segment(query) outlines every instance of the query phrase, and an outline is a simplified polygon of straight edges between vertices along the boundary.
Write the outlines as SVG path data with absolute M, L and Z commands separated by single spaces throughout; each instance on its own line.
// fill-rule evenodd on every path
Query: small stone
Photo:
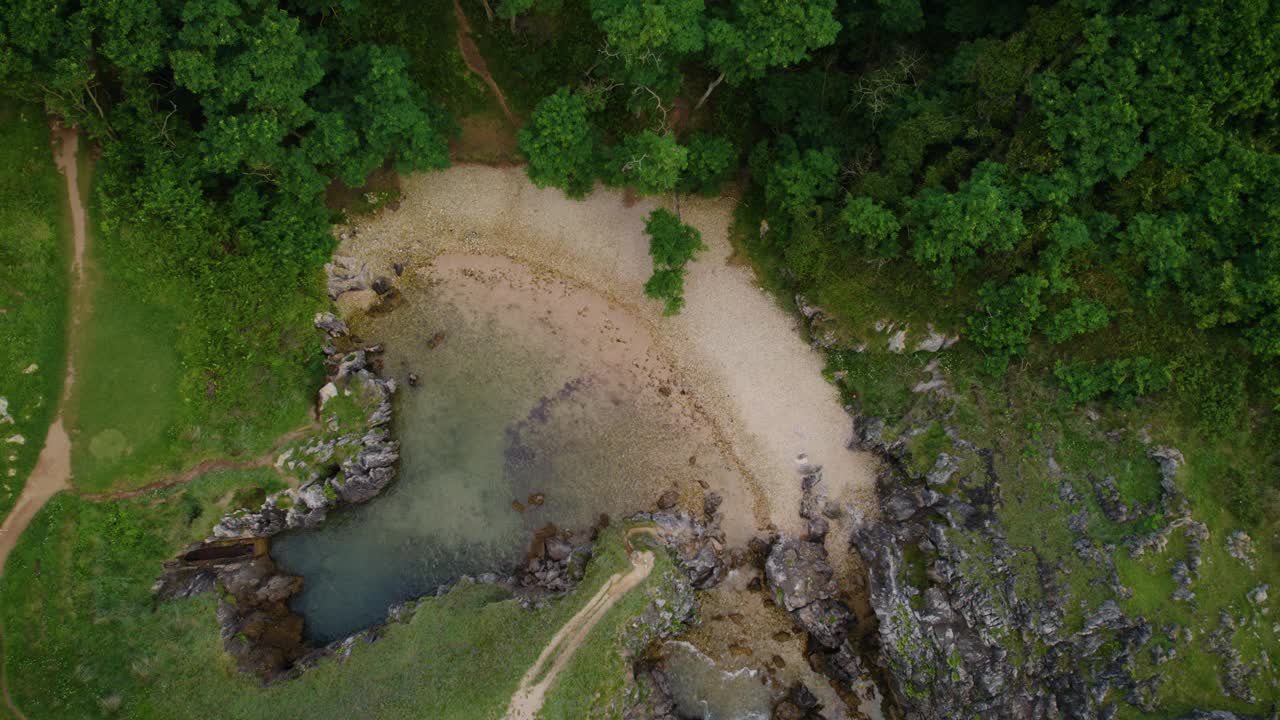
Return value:
M 345 322 L 338 318 L 332 313 L 326 312 L 316 313 L 313 322 L 316 328 L 326 332 L 332 337 L 336 338 L 347 335 L 349 331 L 348 327 Z
M 572 552 L 573 548 L 569 543 L 558 537 L 553 537 L 544 541 L 544 546 L 547 557 L 554 561 L 559 562 L 568 558 Z
M 420 377 L 416 373 L 410 372 L 408 375 L 408 383 L 410 387 L 417 387 L 420 383 Z
M 511 504 L 512 508 L 517 512 L 522 513 L 525 511 L 525 505 L 518 500 L 513 500 Z
M 398 277 L 402 275 L 404 271 L 405 267 L 402 263 L 397 262 L 393 264 L 393 270 L 396 276 Z
M 6 439 L 6 442 L 10 444 L 24 445 L 26 441 L 24 436 L 20 434 L 15 434 Z
M 901 354 L 905 351 L 906 345 L 906 330 L 902 328 L 889 337 L 887 348 L 889 352 Z
M 329 382 L 320 389 L 318 396 L 318 401 L 320 409 L 323 409 L 327 403 L 338 395 L 338 390 L 335 384 L 331 382 Z
M 38 370 L 39 368 L 38 364 L 34 363 L 30 363 L 22 372 L 24 375 L 28 375 L 32 374 Z
M 427 342 L 428 349 L 434 349 L 444 342 L 445 338 L 445 332 L 437 332 Z
M 658 508 L 664 510 L 670 509 L 676 506 L 679 500 L 679 495 L 677 491 L 673 490 L 669 490 L 661 494 L 657 502 Z
M 532 493 L 527 498 L 527 505 L 531 507 L 538 507 L 543 505 L 545 501 L 545 495 L 542 493 Z
M 0 424 L 6 423 L 14 423 L 14 420 L 9 413 L 9 402 L 7 398 L 0 396 Z
M 723 502 L 723 498 L 717 493 L 712 492 L 706 495 L 704 499 L 704 512 L 707 517 L 713 517 Z
M 385 277 L 380 276 L 374 280 L 371 287 L 380 296 L 388 294 L 392 288 L 390 280 Z

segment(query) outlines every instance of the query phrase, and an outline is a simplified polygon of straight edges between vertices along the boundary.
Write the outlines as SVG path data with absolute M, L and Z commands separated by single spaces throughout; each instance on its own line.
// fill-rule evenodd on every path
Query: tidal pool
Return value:
M 551 523 L 582 536 L 603 512 L 615 518 L 651 507 L 659 493 L 674 488 L 687 498 L 701 497 L 696 480 L 725 485 L 734 472 L 645 330 L 598 295 L 504 259 L 475 256 L 444 256 L 402 279 L 402 301 L 394 310 L 355 321 L 354 329 L 366 342 L 386 345 L 383 374 L 399 382 L 394 430 L 403 447 L 397 483 L 367 505 L 336 513 L 318 529 L 287 534 L 274 541 L 272 555 L 285 570 L 304 577 L 304 588 L 292 604 L 305 617 L 308 639 L 326 643 L 383 620 L 390 604 L 429 593 L 462 575 L 503 570 L 523 561 L 533 532 Z M 540 506 L 528 503 L 532 494 L 545 498 Z M 409 387 L 410 372 L 421 378 L 417 387 Z

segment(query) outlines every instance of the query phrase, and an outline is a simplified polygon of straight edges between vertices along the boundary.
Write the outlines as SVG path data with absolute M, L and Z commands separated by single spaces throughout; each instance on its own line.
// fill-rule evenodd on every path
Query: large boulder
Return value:
M 798 610 L 818 601 L 833 597 L 837 591 L 833 578 L 833 570 L 827 561 L 826 549 L 820 544 L 792 538 L 784 538 L 773 545 L 765 564 L 766 576 L 770 586 L 776 593 L 781 605 L 788 611 Z

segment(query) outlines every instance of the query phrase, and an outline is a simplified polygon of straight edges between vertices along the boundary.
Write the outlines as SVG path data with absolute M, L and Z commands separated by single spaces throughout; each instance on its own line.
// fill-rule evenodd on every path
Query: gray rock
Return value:
M 953 476 L 959 469 L 961 462 L 959 458 L 944 452 L 938 454 L 937 458 L 933 467 L 926 476 L 926 482 L 930 485 L 943 485 L 950 481 Z
M 556 535 L 544 541 L 544 546 L 547 557 L 552 560 L 558 562 L 566 560 L 573 551 L 573 546 Z
M 346 323 L 332 313 L 328 312 L 322 312 L 316 314 L 313 321 L 316 328 L 328 333 L 330 337 L 337 338 L 345 336 L 349 334 L 349 329 Z
M 906 350 L 906 329 L 901 329 L 892 334 L 887 341 L 887 350 L 892 353 L 902 354 Z
M 350 257 L 342 256 L 334 256 L 333 261 L 324 266 L 328 277 L 327 284 L 328 293 L 331 299 L 335 299 L 348 292 L 367 290 L 371 288 L 373 281 L 372 273 L 364 263 Z
M 836 592 L 832 569 L 827 560 L 825 548 L 819 544 L 791 538 L 784 538 L 773 545 L 765 564 L 766 576 L 770 586 L 774 589 L 783 607 L 789 611 L 794 611 L 818 601 L 832 598 Z
M 723 502 L 723 498 L 718 493 L 710 492 L 704 498 L 704 514 L 709 518 L 714 516 Z
M 668 510 L 675 507 L 679 501 L 679 493 L 674 490 L 667 490 L 661 494 L 657 502 L 657 507 L 662 510 Z
M 845 642 L 854 623 L 854 616 L 848 607 L 839 600 L 827 598 L 816 601 L 794 611 L 794 616 L 799 625 L 807 632 L 812 639 L 825 647 L 833 650 L 837 649 Z
M 913 350 L 933 353 L 950 347 L 959 341 L 959 336 L 950 336 L 936 331 L 932 325 L 928 325 L 928 332 L 927 336 L 917 343 Z

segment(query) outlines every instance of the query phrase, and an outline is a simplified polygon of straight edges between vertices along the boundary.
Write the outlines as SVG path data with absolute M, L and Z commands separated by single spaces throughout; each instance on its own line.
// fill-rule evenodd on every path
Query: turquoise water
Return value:
M 584 534 L 602 512 L 616 517 L 649 507 L 664 487 L 694 479 L 688 458 L 708 451 L 669 399 L 647 388 L 635 370 L 637 359 L 616 355 L 602 361 L 591 342 L 619 344 L 597 328 L 589 314 L 559 320 L 541 306 L 544 294 L 470 284 L 464 280 L 405 291 L 405 305 L 356 328 L 365 341 L 385 343 L 384 374 L 399 382 L 394 429 L 403 449 L 397 483 L 366 505 L 336 513 L 318 529 L 279 536 L 271 552 L 283 569 L 304 577 L 304 588 L 292 605 L 305 617 L 307 637 L 320 643 L 336 639 L 383 620 L 390 604 L 432 592 L 462 575 L 504 570 L 523 560 L 533 532 L 549 523 Z M 526 502 L 532 493 L 545 494 L 545 504 L 516 511 L 512 501 Z M 421 376 L 420 387 L 408 387 L 409 371 Z M 444 340 L 432 349 L 428 340 L 443 332 Z

